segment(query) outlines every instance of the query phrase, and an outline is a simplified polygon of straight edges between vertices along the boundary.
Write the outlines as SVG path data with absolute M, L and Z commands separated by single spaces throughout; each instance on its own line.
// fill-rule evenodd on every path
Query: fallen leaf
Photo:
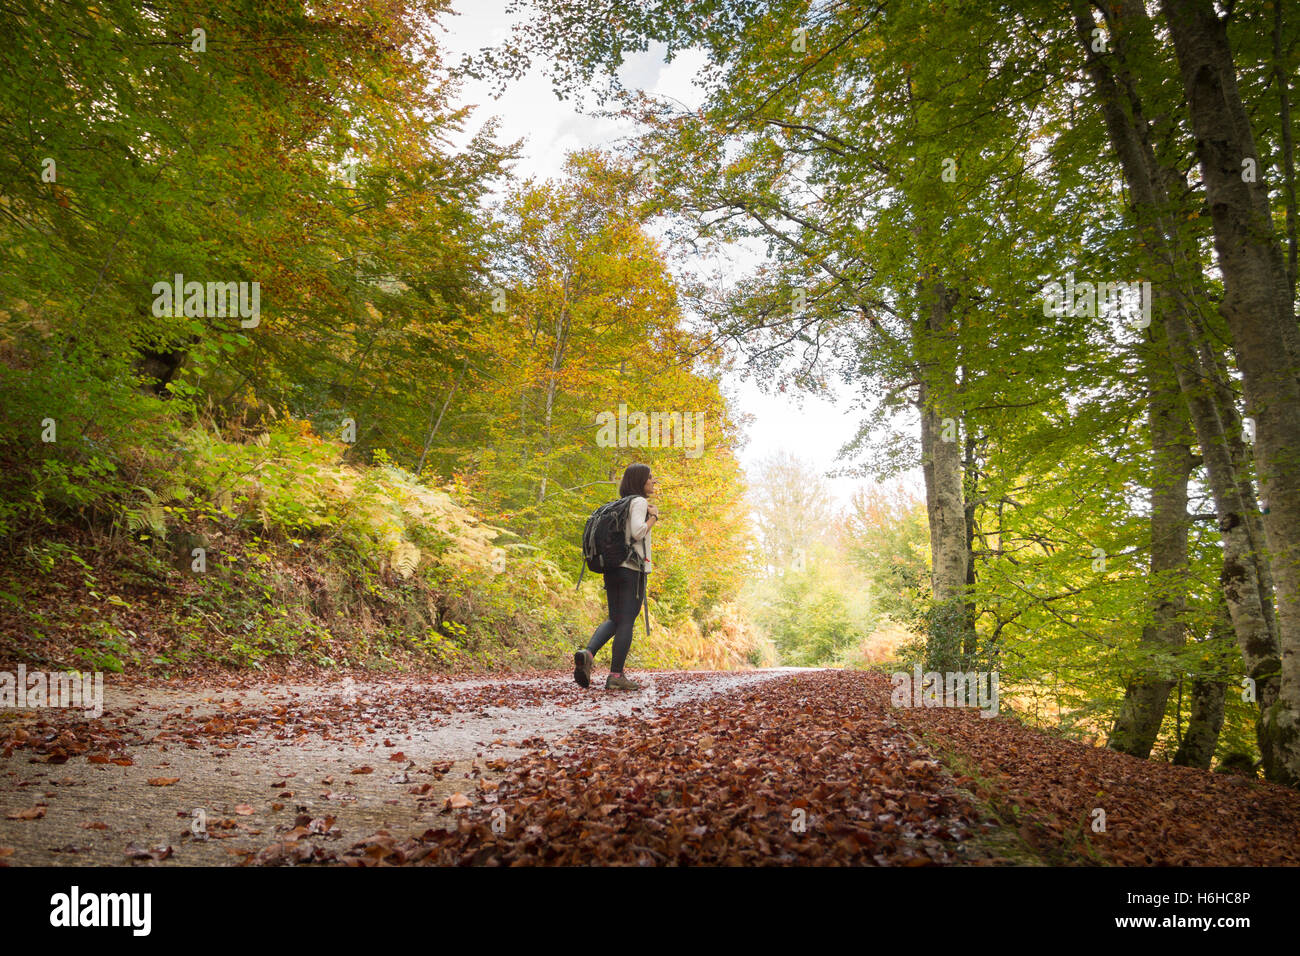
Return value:
M 42 818 L 46 815 L 47 807 L 43 806 L 36 806 L 26 809 L 12 812 L 7 815 L 7 819 L 14 820 L 33 820 Z

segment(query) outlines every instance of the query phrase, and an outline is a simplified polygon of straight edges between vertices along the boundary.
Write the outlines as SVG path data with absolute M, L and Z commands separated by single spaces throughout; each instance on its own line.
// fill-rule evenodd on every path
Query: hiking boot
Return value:
M 590 686 L 591 673 L 594 662 L 593 656 L 587 649 L 583 648 L 575 652 L 574 657 L 575 666 L 574 671 L 574 679 L 581 687 L 586 688 Z
M 607 678 L 605 686 L 605 690 L 619 690 L 636 691 L 641 689 L 641 685 L 630 679 L 620 675 L 610 674 Z

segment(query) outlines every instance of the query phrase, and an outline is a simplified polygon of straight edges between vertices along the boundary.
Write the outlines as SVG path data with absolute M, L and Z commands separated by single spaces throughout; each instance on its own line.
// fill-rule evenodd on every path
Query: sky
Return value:
M 500 119 L 498 141 L 525 140 L 515 172 L 520 177 L 553 178 L 561 174 L 565 152 L 579 148 L 606 145 L 636 132 L 633 124 L 577 113 L 571 101 L 560 101 L 536 66 L 530 75 L 510 85 L 499 98 L 494 98 L 489 84 L 464 80 L 460 102 L 477 106 L 461 136 L 452 140 L 463 146 L 493 114 Z M 785 395 L 766 395 L 754 384 L 734 376 L 723 380 L 723 390 L 743 411 L 754 417 L 747 431 L 748 441 L 739 454 L 741 465 L 751 476 L 762 458 L 783 451 L 799 457 L 824 474 L 836 466 L 835 453 L 854 434 L 858 423 L 845 395 L 839 402 L 806 395 L 798 402 Z M 508 36 L 512 22 L 506 13 L 507 0 L 454 0 L 453 9 L 457 15 L 444 20 L 442 38 L 448 66 L 453 66 L 463 54 L 496 44 Z M 667 64 L 661 47 L 633 55 L 619 72 L 625 86 L 673 97 L 692 107 L 698 103 L 699 94 L 691 81 L 700 58 L 686 54 Z M 860 481 L 847 478 L 826 478 L 827 487 L 838 502 L 845 504 Z M 742 253 L 734 260 L 743 269 L 757 260 Z

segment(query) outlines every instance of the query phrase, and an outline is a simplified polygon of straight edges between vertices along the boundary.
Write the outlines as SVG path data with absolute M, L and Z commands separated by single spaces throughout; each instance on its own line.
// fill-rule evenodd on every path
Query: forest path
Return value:
M 956 708 L 894 708 L 888 677 L 856 671 L 774 669 L 739 672 L 638 672 L 644 689 L 629 694 L 577 688 L 568 672 L 467 679 L 378 679 L 352 683 L 105 687 L 105 714 L 96 721 L 72 711 L 7 711 L 0 721 L 0 865 L 379 863 L 863 864 L 880 865 L 1091 863 L 1246 865 L 1300 863 L 1300 794 L 1275 785 L 1139 760 Z M 196 810 L 202 810 L 206 840 L 192 831 Z
M 385 829 L 400 834 L 448 824 L 441 811 L 449 797 L 490 784 L 506 763 L 535 748 L 563 747 L 578 726 L 599 734 L 617 716 L 647 719 L 665 708 L 783 676 L 787 669 L 729 673 L 641 672 L 642 691 L 624 694 L 576 687 L 570 673 L 527 677 L 415 680 L 392 678 L 325 684 L 243 681 L 244 686 L 182 685 L 105 686 L 103 716 L 93 721 L 77 710 L 29 710 L 0 712 L 0 860 L 0 864 L 120 865 L 132 858 L 201 865 L 238 864 L 285 837 L 320 857 Z M 195 838 L 194 829 L 207 830 L 207 839 Z

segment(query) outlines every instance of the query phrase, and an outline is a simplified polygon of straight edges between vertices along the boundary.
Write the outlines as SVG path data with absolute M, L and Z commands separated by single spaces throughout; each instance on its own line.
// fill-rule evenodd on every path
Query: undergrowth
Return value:
M 292 669 L 300 666 L 467 670 L 561 666 L 603 616 L 604 595 L 590 579 L 577 591 L 563 572 L 520 539 L 479 519 L 462 490 L 429 485 L 377 453 L 371 466 L 343 464 L 343 444 L 320 439 L 304 421 L 281 420 L 255 436 L 223 437 L 215 427 L 195 425 L 175 433 L 168 453 L 155 450 L 116 474 L 118 484 L 88 518 L 54 520 L 7 535 L 0 550 L 0 658 L 37 664 L 169 676 L 213 668 Z M 701 624 L 688 615 L 666 626 L 652 617 L 653 637 L 638 634 L 629 662 L 632 667 L 730 667 L 771 663 L 771 656 L 734 606 L 721 605 Z

